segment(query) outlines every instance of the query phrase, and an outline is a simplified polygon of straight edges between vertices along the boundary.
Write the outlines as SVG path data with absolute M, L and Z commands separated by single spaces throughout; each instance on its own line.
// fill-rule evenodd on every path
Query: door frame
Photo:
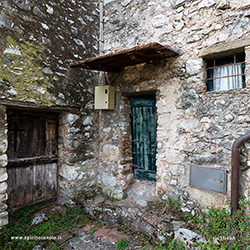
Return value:
M 146 91 L 132 92 L 124 92 L 123 91 L 122 96 L 127 97 L 131 98 L 129 97 L 143 97 L 150 96 L 155 98 L 156 104 L 157 104 L 157 97 L 156 95 L 161 91 L 155 89 L 153 90 Z M 157 130 L 158 124 L 156 120 L 156 148 L 155 159 L 156 161 L 157 147 Z M 132 129 L 132 107 L 131 109 L 131 136 L 133 132 Z M 134 174 L 134 165 L 132 162 L 133 169 L 132 167 L 133 172 Z M 155 104 L 156 110 L 156 116 L 157 114 L 157 105 L 156 105 Z M 157 167 L 155 164 L 156 168 L 155 173 L 157 173 Z M 131 108 L 131 104 L 130 102 L 130 106 Z M 155 177 L 154 180 L 155 181 L 156 181 Z

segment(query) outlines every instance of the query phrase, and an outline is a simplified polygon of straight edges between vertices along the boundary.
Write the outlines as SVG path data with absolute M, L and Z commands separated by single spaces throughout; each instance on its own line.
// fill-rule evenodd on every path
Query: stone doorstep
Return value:
M 147 207 L 134 206 L 132 203 L 130 209 L 128 204 L 122 206 L 118 203 L 108 201 L 98 205 L 96 204 L 84 204 L 87 211 L 93 214 L 96 212 L 101 213 L 99 219 L 102 223 L 107 225 L 107 223 L 113 224 L 118 223 L 125 224 L 129 224 L 134 230 L 142 233 L 153 238 L 158 238 L 160 241 L 165 234 L 180 239 L 188 245 L 191 245 L 193 241 L 198 240 L 204 240 L 197 234 L 188 229 L 187 230 L 188 226 L 186 222 L 178 220 L 175 216 L 165 214 L 161 215 L 152 213 Z M 119 232 L 114 229 L 109 229 L 105 228 L 98 229 L 95 233 L 96 236 L 104 240 L 108 241 L 115 242 L 121 238 L 128 237 L 120 232 Z M 86 224 L 86 228 L 92 229 L 92 226 Z

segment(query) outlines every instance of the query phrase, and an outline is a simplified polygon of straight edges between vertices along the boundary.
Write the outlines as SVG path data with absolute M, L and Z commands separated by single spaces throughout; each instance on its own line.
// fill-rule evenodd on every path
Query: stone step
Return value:
M 92 217 L 98 218 L 100 222 L 104 225 L 114 224 L 119 223 L 117 224 L 127 225 L 131 227 L 135 230 L 144 234 L 154 239 L 163 240 L 165 236 L 169 236 L 173 238 L 177 238 L 182 240 L 185 244 L 190 245 L 195 241 L 204 241 L 201 236 L 194 232 L 189 229 L 190 225 L 188 222 L 180 220 L 177 215 L 171 214 L 161 213 L 161 211 L 157 212 L 153 210 L 148 206 L 141 206 L 137 205 L 135 201 L 130 197 L 125 200 L 119 200 L 111 201 L 106 198 L 101 196 L 97 197 L 92 201 L 87 201 L 83 202 L 86 210 Z

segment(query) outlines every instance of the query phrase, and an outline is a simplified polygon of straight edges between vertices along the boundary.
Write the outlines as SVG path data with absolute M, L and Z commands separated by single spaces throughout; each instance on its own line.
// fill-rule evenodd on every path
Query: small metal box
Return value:
M 226 194 L 227 184 L 227 177 L 226 170 L 222 169 L 215 168 L 196 165 L 194 164 L 190 164 L 189 186 L 201 189 L 215 192 L 219 193 Z
M 102 86 L 96 86 L 95 89 L 95 109 L 108 110 L 112 110 L 114 109 L 115 99 L 115 87 L 109 85 L 106 85 Z

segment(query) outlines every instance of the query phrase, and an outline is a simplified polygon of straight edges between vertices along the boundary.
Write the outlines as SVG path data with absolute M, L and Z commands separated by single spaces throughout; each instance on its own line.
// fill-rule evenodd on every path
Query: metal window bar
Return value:
M 206 79 L 208 80 L 218 79 L 225 78 L 234 77 L 239 76 L 243 76 L 246 74 L 238 74 L 234 75 L 231 75 L 219 77 L 209 78 Z
M 228 66 L 233 65 L 242 64 L 246 62 L 239 62 L 237 63 L 232 63 L 218 66 L 208 67 L 207 66 L 207 70 L 217 68 Z M 213 60 L 215 61 L 215 59 Z M 213 63 L 215 64 L 215 62 Z
M 234 72 L 236 72 L 236 65 L 241 65 L 245 63 L 245 61 L 243 62 L 236 62 L 237 58 L 236 59 L 236 54 L 234 54 L 234 63 L 227 64 L 218 66 L 215 66 L 216 64 L 216 59 L 213 59 L 213 64 L 214 66 L 212 67 L 208 67 L 207 70 L 212 69 L 213 69 L 213 76 L 217 75 L 216 74 L 215 70 L 222 67 L 234 65 Z M 234 87 L 236 90 L 236 77 L 239 76 L 244 76 L 245 74 L 245 72 L 241 74 L 237 74 L 225 76 L 219 77 L 207 78 L 207 82 L 209 80 L 214 80 L 224 78 L 228 78 L 233 77 L 234 79 Z M 213 89 L 216 89 L 215 86 L 216 81 L 213 81 Z
M 236 74 L 236 56 L 234 53 L 234 71 Z M 234 89 L 236 89 L 236 78 L 234 75 L 233 79 L 234 77 Z

